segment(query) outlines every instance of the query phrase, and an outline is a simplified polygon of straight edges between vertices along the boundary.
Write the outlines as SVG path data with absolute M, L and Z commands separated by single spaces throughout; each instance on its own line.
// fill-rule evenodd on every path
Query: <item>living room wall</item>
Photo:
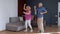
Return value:
M 18 1 L 16 0 L 0 0 L 0 31 L 2 31 L 6 29 L 6 23 L 10 22 L 9 21 L 9 17 L 17 17 L 18 15 Z

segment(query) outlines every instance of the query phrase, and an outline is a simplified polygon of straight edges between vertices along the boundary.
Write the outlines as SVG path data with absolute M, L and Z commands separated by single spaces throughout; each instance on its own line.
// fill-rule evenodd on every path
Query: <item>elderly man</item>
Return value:
M 43 21 L 43 17 L 46 12 L 47 14 L 47 10 L 44 8 L 42 3 L 40 3 L 39 2 L 38 7 L 37 9 L 35 5 L 34 7 L 35 13 L 37 16 L 37 20 L 38 28 L 38 32 L 44 33 L 42 32 L 44 32 Z

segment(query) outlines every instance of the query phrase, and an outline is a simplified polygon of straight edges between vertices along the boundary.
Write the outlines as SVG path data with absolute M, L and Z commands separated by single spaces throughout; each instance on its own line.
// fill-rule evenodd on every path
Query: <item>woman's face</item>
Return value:
M 29 10 L 32 8 L 30 6 L 26 6 L 26 9 Z
M 43 5 L 44 4 L 40 3 L 39 2 L 38 7 L 42 7 Z

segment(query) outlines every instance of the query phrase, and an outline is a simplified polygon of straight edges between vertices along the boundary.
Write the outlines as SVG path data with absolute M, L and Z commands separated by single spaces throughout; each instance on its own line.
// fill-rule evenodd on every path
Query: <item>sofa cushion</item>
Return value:
M 19 21 L 24 21 L 22 16 L 18 18 L 21 20 Z
M 10 23 L 13 23 L 20 22 L 19 17 L 10 17 L 9 20 Z

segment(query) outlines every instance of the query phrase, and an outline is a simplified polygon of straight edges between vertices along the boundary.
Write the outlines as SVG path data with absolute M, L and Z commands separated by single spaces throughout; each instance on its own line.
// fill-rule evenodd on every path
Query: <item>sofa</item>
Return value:
M 6 24 L 6 30 L 15 31 L 19 31 L 25 29 L 25 25 L 24 22 L 23 17 L 10 17 L 9 19 L 9 23 Z

